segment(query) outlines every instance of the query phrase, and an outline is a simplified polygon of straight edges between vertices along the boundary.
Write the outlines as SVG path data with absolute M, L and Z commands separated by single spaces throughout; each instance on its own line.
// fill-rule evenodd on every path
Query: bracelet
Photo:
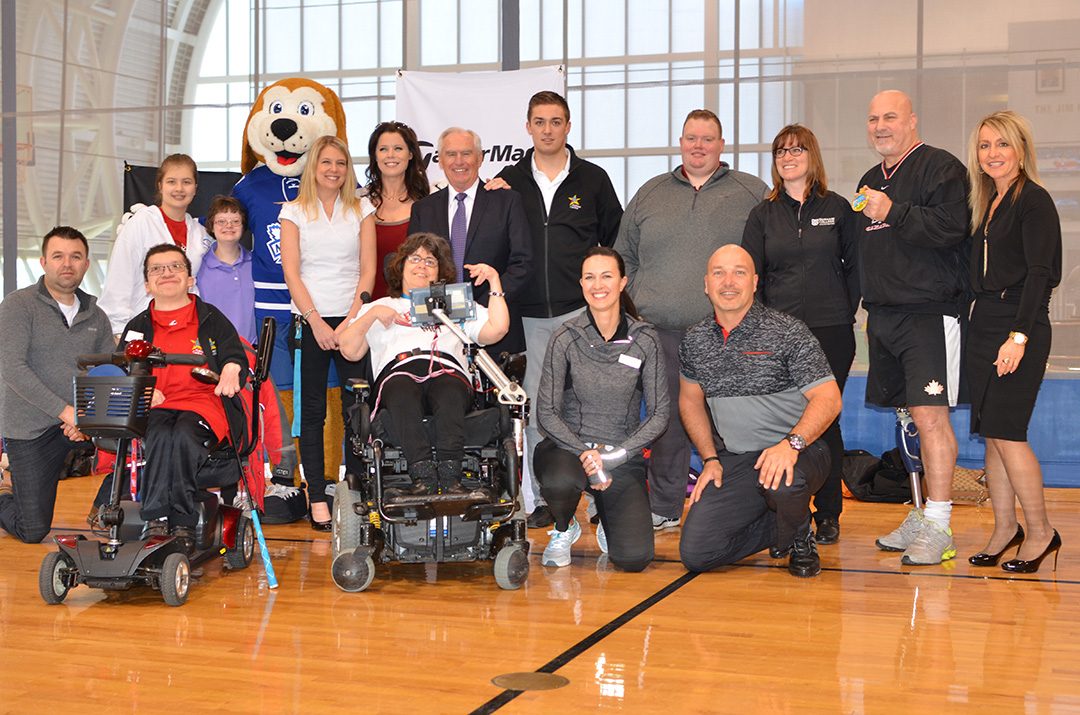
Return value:
M 714 455 L 703 459 L 702 462 L 703 466 L 709 462 L 711 461 L 715 461 L 720 462 L 719 457 Z
M 312 307 L 312 308 L 304 312 L 300 316 L 302 320 L 306 321 L 311 314 L 316 311 L 316 307 Z
M 505 298 L 506 294 L 505 291 L 489 291 L 489 296 L 496 297 L 501 297 Z

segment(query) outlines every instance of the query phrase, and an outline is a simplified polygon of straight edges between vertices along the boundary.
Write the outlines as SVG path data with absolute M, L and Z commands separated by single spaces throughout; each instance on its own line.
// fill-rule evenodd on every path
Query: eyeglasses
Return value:
M 422 263 L 429 268 L 438 268 L 438 260 L 432 256 L 424 257 L 417 254 L 412 254 L 407 257 L 406 261 L 410 264 L 416 265 Z
M 223 228 L 228 227 L 239 227 L 243 225 L 242 219 L 215 219 L 213 223 L 213 227 L 219 227 Z
M 803 147 L 797 146 L 790 147 L 778 148 L 773 153 L 775 158 L 782 158 L 784 155 L 789 153 L 793 157 L 797 157 L 802 155 L 807 150 Z
M 148 276 L 159 276 L 167 272 L 171 274 L 176 273 L 186 272 L 187 268 L 186 264 L 182 262 L 172 262 L 172 263 L 152 265 L 147 268 L 147 272 Z

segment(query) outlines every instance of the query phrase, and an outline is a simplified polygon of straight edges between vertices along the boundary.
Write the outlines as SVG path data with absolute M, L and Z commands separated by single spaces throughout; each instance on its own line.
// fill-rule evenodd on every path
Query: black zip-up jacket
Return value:
M 244 387 L 248 374 L 248 361 L 246 353 L 234 326 L 220 310 L 196 296 L 191 296 L 195 301 L 198 321 L 197 338 L 207 360 L 206 366 L 219 374 L 227 363 L 234 362 L 240 365 L 240 386 Z M 233 398 L 222 398 L 229 426 L 232 444 L 237 451 L 245 449 L 250 430 L 238 392 Z M 130 330 L 142 333 L 142 339 L 152 343 L 154 328 L 150 310 L 153 305 L 153 300 L 150 307 L 133 317 L 124 328 L 118 348 L 121 352 L 126 347 Z
M 967 268 L 970 250 L 967 170 L 959 160 L 946 151 L 924 144 L 913 151 L 886 177 L 880 164 L 869 170 L 858 183 L 887 194 L 893 203 L 884 222 L 874 223 L 864 214 L 858 214 L 860 282 L 864 306 L 870 311 L 881 308 L 904 312 L 958 316 L 965 311 L 963 306 L 971 297 Z
M 815 191 L 802 205 L 783 191 L 775 201 L 764 200 L 749 213 L 741 244 L 753 257 L 758 275 L 758 296 L 764 305 L 799 318 L 811 328 L 851 324 L 860 299 L 854 213 L 845 199 L 831 191 L 821 198 Z
M 555 192 L 549 216 L 540 189 L 533 177 L 533 149 L 529 149 L 518 163 L 504 168 L 498 175 L 521 195 L 529 225 L 533 246 L 533 271 L 524 291 L 514 299 L 523 317 L 547 318 L 565 314 L 585 305 L 579 281 L 581 264 L 588 249 L 596 245 L 611 246 L 615 240 L 622 215 L 622 207 L 606 172 L 595 164 L 577 157 L 572 148 L 567 146 L 569 154 L 568 174 Z

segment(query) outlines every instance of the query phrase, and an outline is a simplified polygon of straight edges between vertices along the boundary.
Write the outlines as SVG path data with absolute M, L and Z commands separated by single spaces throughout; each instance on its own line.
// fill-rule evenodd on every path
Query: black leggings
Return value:
M 824 519 L 839 519 L 842 509 L 842 473 L 844 446 L 839 415 L 822 435 L 821 439 L 829 449 L 831 461 L 830 473 L 822 486 L 814 496 L 814 520 L 819 523 Z M 842 394 L 855 354 L 855 344 L 853 328 L 849 325 L 810 328 L 821 346 Z
M 464 458 L 465 418 L 473 391 L 461 374 L 442 374 L 417 383 L 408 375 L 397 375 L 384 379 L 380 389 L 380 411 L 386 410 L 390 421 L 391 439 L 401 447 L 409 464 L 431 460 L 434 445 L 437 461 L 460 461 Z M 400 366 L 395 371 L 425 376 L 430 364 L 425 360 L 414 360 Z M 426 414 L 431 414 L 434 422 L 435 444 L 430 443 L 422 421 Z M 436 362 L 435 369 L 441 364 Z
M 622 465 L 608 471 L 612 484 L 603 491 L 590 490 L 595 498 L 599 515 L 607 537 L 610 560 L 618 567 L 629 572 L 640 572 L 654 559 L 654 537 L 646 479 L 645 459 L 639 455 Z M 578 455 L 558 447 L 551 439 L 545 439 L 534 450 L 534 464 L 537 478 L 558 530 L 566 530 L 575 511 L 581 494 L 589 485 Z
M 300 459 L 308 487 L 309 501 L 314 502 L 325 502 L 326 477 L 331 476 L 333 482 L 337 482 L 337 469 L 332 475 L 326 475 L 323 439 L 327 407 L 327 387 L 330 361 L 334 361 L 342 391 L 349 378 L 362 378 L 367 373 L 365 361 L 347 361 L 338 350 L 323 350 L 316 341 L 309 325 L 305 323 L 302 331 L 300 377 Z M 350 448 L 345 450 L 346 471 L 356 474 L 363 474 L 363 465 Z M 347 413 L 349 400 L 343 395 L 342 401 L 342 418 L 345 429 L 346 445 L 351 435 Z M 343 317 L 323 318 L 331 328 L 335 328 L 343 321 Z

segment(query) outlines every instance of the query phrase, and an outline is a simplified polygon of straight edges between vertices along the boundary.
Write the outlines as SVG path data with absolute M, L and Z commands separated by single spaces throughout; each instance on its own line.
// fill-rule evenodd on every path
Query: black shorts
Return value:
M 877 309 L 869 314 L 867 324 L 869 367 L 865 402 L 882 407 L 930 406 L 956 406 L 959 388 L 960 346 L 961 341 L 959 319 L 953 316 L 909 313 Z

